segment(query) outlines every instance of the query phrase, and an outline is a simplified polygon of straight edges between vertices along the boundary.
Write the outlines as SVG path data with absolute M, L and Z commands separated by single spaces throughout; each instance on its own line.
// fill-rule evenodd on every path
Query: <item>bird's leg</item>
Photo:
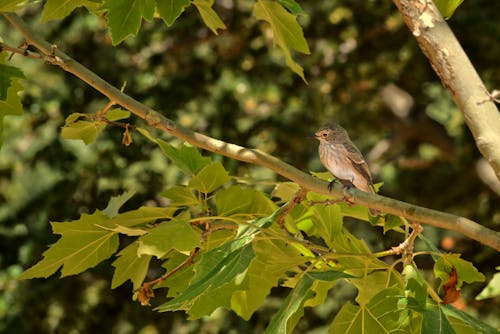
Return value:
M 328 188 L 330 192 L 333 190 L 335 183 L 338 183 L 339 181 L 339 179 L 335 178 L 329 183 Z

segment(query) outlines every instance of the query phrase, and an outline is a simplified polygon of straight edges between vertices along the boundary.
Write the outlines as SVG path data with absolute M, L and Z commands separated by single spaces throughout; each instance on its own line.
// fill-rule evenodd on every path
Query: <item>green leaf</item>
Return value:
M 301 7 L 296 1 L 292 0 L 278 0 L 278 2 L 286 8 L 293 14 L 300 14 L 304 12 Z
M 171 159 L 174 164 L 178 167 L 185 173 L 189 175 L 193 175 L 197 173 L 211 162 L 211 159 L 207 157 L 203 157 L 200 153 L 198 149 L 189 145 L 185 144 L 179 149 L 178 149 L 164 141 L 160 139 L 156 141 L 166 156 Z
M 162 312 L 176 310 L 186 310 L 191 319 L 200 317 L 210 314 L 217 308 L 222 306 L 229 307 L 233 291 L 239 289 L 238 285 L 242 282 L 241 274 L 245 272 L 248 266 L 255 255 L 250 242 L 254 236 L 250 234 L 237 239 L 204 253 L 196 263 L 194 268 L 195 274 L 189 287 L 172 300 L 159 306 L 156 310 Z
M 3 137 L 3 120 L 5 116 L 10 115 L 22 115 L 23 111 L 21 100 L 17 92 L 23 91 L 23 87 L 19 84 L 17 79 L 14 79 L 11 86 L 7 89 L 7 97 L 5 101 L 0 101 L 0 148 L 2 143 Z
M 170 205 L 185 206 L 195 206 L 200 204 L 197 198 L 194 194 L 192 189 L 188 187 L 184 186 L 175 186 L 162 192 L 160 195 L 170 199 L 171 201 Z
M 207 26 L 214 34 L 218 35 L 217 29 L 226 29 L 225 25 L 218 15 L 212 8 L 214 0 L 192 0 L 192 4 L 196 6 L 204 22 Z
M 182 13 L 186 7 L 190 5 L 190 0 L 157 0 L 157 10 L 160 16 L 168 26 L 171 26 Z
M 296 194 L 300 187 L 295 183 L 293 182 L 281 182 L 276 185 L 271 194 L 271 197 L 280 199 L 280 200 L 284 202 L 288 201 Z
M 314 215 L 314 224 L 317 230 L 320 237 L 323 238 L 329 247 L 333 248 L 335 246 L 334 243 L 335 238 L 341 233 L 343 226 L 343 217 L 341 213 L 340 207 L 337 205 L 317 205 L 311 209 Z
M 25 78 L 23 72 L 19 68 L 2 64 L 0 64 L 0 101 L 5 101 L 7 98 L 7 94 L 8 90 L 12 85 L 14 78 Z
M 221 216 L 230 216 L 236 214 L 256 215 L 265 214 L 271 214 L 276 209 L 274 204 L 261 192 L 252 189 L 246 188 L 237 185 L 218 191 L 216 195 L 216 202 L 217 214 Z
M 64 18 L 69 15 L 72 11 L 78 7 L 83 6 L 93 9 L 97 9 L 100 5 L 94 1 L 78 0 L 48 0 L 44 6 L 42 17 L 42 21 L 45 22 L 53 19 L 60 20 Z
M 451 271 L 454 266 L 457 274 L 457 290 L 460 290 L 464 282 L 470 283 L 475 282 L 483 282 L 485 279 L 484 275 L 477 270 L 472 264 L 473 263 L 467 261 L 460 258 L 461 254 L 445 254 L 440 257 L 434 264 L 434 272 L 435 276 L 441 279 L 440 287 L 447 282 Z
M 25 0 L 0 0 L 0 11 L 5 12 L 7 12 L 16 11 L 24 8 L 29 2 Z
M 109 201 L 107 207 L 101 212 L 111 218 L 116 216 L 117 215 L 119 210 L 135 193 L 135 191 L 131 190 L 129 190 L 120 195 L 112 197 Z
M 293 15 L 286 11 L 278 2 L 266 0 L 258 0 L 254 7 L 254 13 L 257 19 L 269 22 L 273 31 L 275 42 L 284 52 L 287 65 L 305 81 L 305 79 L 302 67 L 292 59 L 291 51 L 292 49 L 306 54 L 310 54 L 309 48 L 303 34 L 303 30 L 297 22 L 296 15 Z
M 264 333 L 283 334 L 291 333 L 304 313 L 304 302 L 314 296 L 311 290 L 311 287 L 314 281 L 311 277 L 306 274 L 302 278 L 297 284 L 294 289 L 290 292 L 278 311 L 272 318 L 270 323 Z
M 409 317 L 408 313 L 409 311 L 398 307 L 398 303 L 404 296 L 402 290 L 396 287 L 391 287 L 381 291 L 372 298 L 369 303 L 364 306 L 355 305 L 348 303 L 343 306 L 332 323 L 329 332 L 332 333 L 355 334 L 361 333 L 368 334 L 377 334 L 382 333 L 401 334 L 408 333 Z M 422 333 L 434 333 L 434 331 L 422 331 Z
M 462 311 L 457 309 L 450 305 L 441 305 L 440 308 L 445 315 L 447 316 L 456 332 L 460 334 L 473 334 L 472 328 L 476 332 L 480 334 L 498 334 L 499 332 L 497 329 L 486 323 Z M 457 319 L 460 320 L 460 324 L 457 323 Z M 460 327 L 464 327 L 464 329 L 457 328 Z
M 53 233 L 61 235 L 61 238 L 46 251 L 43 254 L 44 258 L 32 267 L 27 270 L 21 275 L 20 279 L 28 279 L 38 277 L 47 277 L 53 274 L 62 266 L 61 277 L 80 273 L 89 268 L 93 267 L 102 261 L 108 258 L 115 253 L 118 247 L 118 234 L 97 226 L 108 226 L 109 218 L 97 210 L 93 215 L 82 214 L 81 219 L 70 222 L 51 222 Z
M 220 162 L 216 162 L 206 166 L 189 181 L 189 186 L 203 193 L 207 194 L 213 191 L 221 186 L 230 180 L 228 173 L 224 168 Z
M 109 226 L 113 227 L 117 225 L 127 227 L 131 227 L 155 221 L 159 219 L 172 219 L 177 208 L 148 207 L 144 206 L 136 210 L 129 211 L 118 215 L 109 220 Z
M 385 219 L 384 226 L 384 233 L 390 230 L 392 230 L 405 225 L 405 221 L 402 217 L 390 214 L 387 214 Z
M 86 145 L 93 143 L 96 139 L 99 134 L 104 130 L 105 124 L 98 122 L 80 121 L 76 121 L 76 122 L 66 125 L 62 128 L 61 135 L 62 139 L 78 140 L 82 140 Z
M 112 279 L 111 288 L 113 289 L 121 285 L 126 281 L 130 279 L 133 284 L 134 291 L 140 287 L 147 273 L 151 256 L 147 255 L 138 255 L 138 243 L 134 242 L 126 247 L 118 253 L 118 259 L 115 260 L 112 265 L 116 268 Z
M 114 108 L 116 109 L 112 109 L 106 112 L 105 117 L 107 119 L 110 121 L 116 121 L 129 118 L 130 116 L 130 112 L 126 110 L 119 108 Z
M 169 289 L 168 290 L 167 297 L 171 298 L 179 296 L 189 285 L 194 275 L 193 266 L 191 265 L 185 265 L 174 274 L 176 275 L 172 275 L 162 282 L 156 285 L 155 284 L 155 288 L 161 288 L 165 287 Z M 188 258 L 188 255 L 182 253 L 174 252 L 168 255 L 169 259 L 162 264 L 162 265 L 166 270 L 168 272 L 176 268 Z M 198 257 L 195 257 L 194 261 L 197 261 Z
M 136 35 L 140 27 L 143 17 L 149 21 L 153 18 L 155 7 L 155 0 L 105 0 L 102 8 L 107 11 L 106 17 L 111 34 L 113 45 L 117 45 L 127 37 L 130 35 Z
M 167 222 L 163 222 L 151 230 L 145 235 L 139 238 L 139 245 L 138 254 L 141 255 L 143 254 L 156 256 L 158 258 L 162 258 L 169 252 L 174 249 L 180 252 L 190 251 L 201 245 L 201 233 L 191 227 L 189 223 L 185 221 L 169 221 Z
M 255 253 L 255 257 L 248 268 L 246 276 L 248 283 L 247 288 L 233 293 L 231 301 L 231 308 L 239 315 L 245 319 L 249 319 L 255 310 L 259 308 L 264 302 L 265 298 L 269 295 L 271 288 L 277 286 L 280 280 L 287 277 L 286 273 L 292 270 L 297 270 L 298 266 L 310 261 L 311 257 L 304 256 L 296 249 L 291 247 L 286 243 L 280 240 L 266 239 L 254 240 L 252 245 Z
M 500 296 L 500 272 L 498 272 L 493 275 L 493 277 L 485 288 L 481 291 L 479 295 L 476 296 L 476 300 L 481 300 L 483 299 L 496 297 Z M 500 270 L 500 266 L 495 268 L 499 271 Z
M 420 312 L 422 314 L 423 318 L 421 333 L 434 333 L 437 329 L 439 334 L 456 334 L 448 319 L 445 315 L 441 306 L 428 305 L 426 309 Z
M 434 2 L 436 6 L 439 10 L 441 14 L 445 19 L 449 19 L 453 14 L 458 6 L 464 1 L 462 0 L 434 0 Z

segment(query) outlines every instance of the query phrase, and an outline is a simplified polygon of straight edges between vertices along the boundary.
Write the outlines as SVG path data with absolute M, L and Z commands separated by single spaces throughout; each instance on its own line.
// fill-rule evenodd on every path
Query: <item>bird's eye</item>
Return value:
M 323 133 L 322 135 L 325 139 L 328 135 L 327 133 Z

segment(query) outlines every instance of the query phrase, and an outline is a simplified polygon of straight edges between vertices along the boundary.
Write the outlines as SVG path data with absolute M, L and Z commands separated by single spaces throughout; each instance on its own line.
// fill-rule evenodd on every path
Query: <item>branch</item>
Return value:
M 427 57 L 443 84 L 451 93 L 456 104 L 462 112 L 466 122 L 473 135 L 479 150 L 493 168 L 499 181 L 500 179 L 500 114 L 494 103 L 494 97 L 488 92 L 472 64 L 451 30 L 437 9 L 432 0 L 393 0 L 404 18 L 408 27 L 416 38 L 423 52 Z
M 149 125 L 188 142 L 197 147 L 238 160 L 263 166 L 296 183 L 307 190 L 339 198 L 344 197 L 344 189 L 343 185 L 336 185 L 330 192 L 327 182 L 313 177 L 271 155 L 255 149 L 250 149 L 209 137 L 182 127 L 112 86 L 94 73 L 61 51 L 57 50 L 50 44 L 37 35 L 18 15 L 10 13 L 3 13 L 4 17 L 21 33 L 29 44 L 35 46 L 44 54 L 53 56 L 54 63 L 66 71 L 73 74 L 110 99 L 146 121 Z M 383 196 L 363 192 L 352 188 L 349 192 L 352 202 L 388 213 L 404 217 L 410 220 L 458 232 L 485 245 L 500 251 L 500 233 L 487 228 L 469 219 L 410 204 Z

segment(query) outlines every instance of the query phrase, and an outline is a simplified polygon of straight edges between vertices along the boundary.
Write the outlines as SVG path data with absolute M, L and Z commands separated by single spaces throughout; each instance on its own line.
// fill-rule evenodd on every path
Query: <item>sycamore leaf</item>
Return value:
M 3 122 L 4 116 L 11 115 L 22 115 L 23 111 L 21 100 L 18 94 L 24 88 L 19 84 L 17 79 L 14 79 L 11 86 L 7 89 L 7 97 L 5 101 L 0 100 L 0 147 L 1 147 L 3 135 Z
M 359 333 L 370 334 L 388 333 L 395 334 L 401 334 L 408 333 L 408 310 L 403 309 L 398 307 L 398 303 L 404 296 L 404 291 L 396 287 L 393 287 L 382 290 L 377 294 L 365 305 L 354 305 L 348 302 L 344 305 L 336 316 L 328 332 L 332 333 L 355 334 Z M 422 333 L 433 333 L 433 331 L 422 331 Z
M 176 310 L 186 310 L 191 318 L 198 318 L 210 314 L 217 308 L 222 306 L 229 308 L 233 291 L 241 289 L 241 283 L 245 281 L 242 276 L 255 255 L 250 242 L 253 238 L 253 234 L 248 234 L 237 239 L 204 253 L 194 265 L 195 274 L 188 288 L 182 292 L 175 298 L 159 306 L 156 310 L 162 312 Z
M 162 192 L 161 196 L 168 198 L 172 201 L 169 205 L 188 206 L 193 206 L 201 204 L 194 194 L 192 189 L 188 187 L 182 186 L 175 186 Z
M 314 216 L 314 223 L 320 237 L 324 239 L 328 246 L 332 248 L 334 247 L 334 238 L 341 233 L 343 226 L 343 216 L 340 209 L 339 205 L 319 205 L 312 207 L 312 209 Z
M 0 64 L 0 101 L 5 101 L 7 98 L 7 94 L 8 90 L 11 86 L 14 78 L 25 78 L 23 72 L 19 68 L 3 64 Z
M 434 0 L 434 2 L 436 6 L 439 10 L 441 14 L 445 19 L 449 19 L 453 14 L 458 6 L 464 1 L 462 0 Z
M 304 275 L 292 291 L 290 292 L 278 311 L 273 317 L 270 323 L 266 329 L 265 333 L 287 334 L 292 332 L 298 322 L 304 313 L 304 305 L 305 301 L 313 297 L 313 293 L 310 289 L 314 281 L 310 276 Z
M 445 305 L 438 308 L 446 315 L 452 326 L 455 330 L 457 334 L 470 334 L 474 333 L 489 334 L 498 334 L 498 330 L 492 326 L 482 321 L 477 318 L 472 316 L 465 312 L 457 309 L 449 305 Z
M 303 30 L 297 22 L 296 15 L 291 14 L 284 9 L 280 3 L 268 0 L 258 0 L 254 7 L 254 13 L 257 19 L 266 21 L 270 24 L 273 31 L 275 42 L 284 52 L 287 65 L 305 81 L 303 69 L 299 64 L 292 59 L 291 51 L 292 49 L 306 54 L 310 54 L 309 48 L 303 34 Z
M 100 122 L 80 121 L 76 121 L 76 122 L 66 125 L 62 128 L 61 135 L 62 139 L 78 140 L 82 140 L 86 145 L 93 143 L 96 139 L 99 134 L 104 130 L 105 124 Z
M 206 166 L 189 181 L 189 186 L 203 193 L 207 194 L 213 191 L 221 186 L 230 180 L 228 173 L 220 162 L 216 162 Z
M 167 25 L 167 26 L 171 26 L 182 13 L 186 7 L 190 6 L 190 0 L 161 0 L 157 2 L 157 10 L 160 16 Z
M 126 247 L 118 253 L 118 259 L 115 260 L 112 265 L 116 268 L 113 277 L 111 287 L 113 289 L 119 286 L 129 279 L 132 281 L 134 290 L 138 289 L 143 281 L 147 273 L 151 256 L 147 255 L 138 255 L 138 243 L 134 242 Z
M 155 0 L 105 0 L 102 8 L 107 11 L 106 17 L 111 34 L 113 45 L 117 45 L 130 35 L 135 35 L 139 30 L 143 17 L 148 20 L 152 20 L 155 9 Z
M 299 14 L 303 13 L 303 11 L 300 5 L 294 0 L 278 0 L 278 2 L 288 9 L 292 14 Z
M 456 289 L 460 290 L 464 282 L 470 283 L 475 282 L 483 282 L 485 279 L 484 275 L 475 268 L 472 263 L 467 261 L 460 258 L 460 254 L 444 254 L 435 262 L 434 267 L 434 272 L 435 276 L 441 279 L 441 286 L 443 286 L 448 280 L 453 268 L 456 270 L 457 280 Z
M 117 215 L 120 208 L 135 194 L 135 190 L 129 190 L 120 195 L 112 197 L 109 201 L 107 207 L 101 212 L 111 218 L 116 216 Z
M 106 112 L 105 117 L 107 119 L 110 121 L 116 121 L 129 118 L 130 116 L 130 112 L 126 110 L 119 108 L 114 108 L 116 109 L 112 109 Z
M 261 192 L 252 189 L 246 188 L 237 185 L 218 191 L 216 195 L 216 202 L 217 214 L 223 216 L 230 216 L 236 214 L 257 215 L 270 214 L 276 210 L 275 205 Z
M 158 144 L 166 156 L 171 159 L 174 164 L 178 167 L 185 173 L 189 175 L 193 175 L 199 172 L 203 168 L 211 162 L 211 159 L 207 157 L 203 157 L 200 153 L 198 149 L 192 146 L 185 144 L 180 148 L 176 148 L 163 140 L 159 139 L 160 140 L 155 140 Z
M 61 235 L 61 238 L 46 251 L 43 254 L 44 258 L 32 267 L 27 270 L 21 275 L 20 279 L 27 279 L 39 277 L 47 277 L 53 274 L 62 266 L 61 277 L 77 274 L 82 272 L 89 268 L 93 267 L 115 253 L 118 247 L 118 233 L 97 226 L 108 226 L 109 218 L 97 210 L 93 215 L 82 214 L 81 219 L 70 222 L 51 222 L 53 233 Z
M 500 271 L 500 266 L 496 267 L 497 273 L 494 274 L 493 277 L 485 288 L 476 296 L 476 300 L 480 300 L 500 296 Z
M 246 277 L 248 280 L 248 285 L 246 289 L 242 289 L 233 293 L 231 301 L 231 309 L 245 319 L 249 319 L 255 310 L 261 306 L 273 287 L 277 286 L 280 279 L 287 277 L 286 273 L 293 270 L 297 270 L 298 266 L 311 260 L 311 257 L 303 256 L 299 251 L 280 240 L 264 239 L 259 240 L 255 240 L 252 244 L 255 253 L 255 257 L 252 261 L 247 270 Z
M 440 334 L 456 334 L 448 319 L 443 312 L 443 308 L 440 306 L 432 305 L 428 305 L 425 310 L 420 311 L 420 314 L 422 314 L 423 318 L 421 333 L 432 333 L 436 332 Z
M 149 233 L 145 230 L 135 228 L 131 228 L 119 225 L 115 225 L 115 227 L 108 227 L 99 225 L 95 225 L 97 226 L 107 230 L 126 235 L 131 236 L 140 236 Z
M 80 0 L 48 0 L 44 6 L 42 17 L 43 22 L 54 19 L 60 20 L 69 15 L 72 11 L 78 7 L 83 6 L 93 9 L 97 9 L 100 4 L 94 1 Z
M 139 238 L 138 242 L 139 242 L 138 254 L 140 255 L 144 254 L 156 256 L 157 258 L 161 258 L 169 252 L 174 249 L 180 252 L 189 251 L 201 245 L 201 236 L 200 232 L 196 230 L 186 221 L 169 221 L 167 222 L 163 222 L 154 228 L 148 231 L 148 233 Z
M 148 207 L 144 206 L 136 210 L 129 211 L 118 215 L 109 220 L 108 225 L 113 227 L 117 225 L 127 227 L 131 227 L 155 221 L 159 219 L 172 219 L 177 208 Z
M 212 8 L 214 0 L 192 0 L 192 4 L 196 6 L 203 20 L 207 27 L 211 29 L 214 34 L 218 35 L 217 29 L 226 29 L 225 25 L 216 12 Z

